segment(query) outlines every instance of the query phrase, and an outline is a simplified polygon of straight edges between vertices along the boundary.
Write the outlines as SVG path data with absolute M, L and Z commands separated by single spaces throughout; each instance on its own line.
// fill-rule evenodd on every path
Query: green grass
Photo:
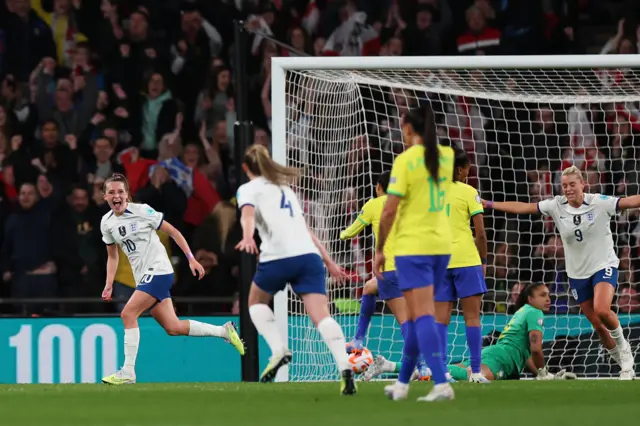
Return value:
M 0 424 L 9 426 L 54 425 L 111 426 L 197 426 L 204 425 L 227 426 L 370 426 L 377 425 L 394 426 L 431 425 L 552 426 L 556 425 L 603 426 L 618 424 L 640 424 L 640 382 L 600 381 L 577 380 L 559 382 L 541 382 L 531 381 L 499 382 L 483 385 L 463 383 L 455 384 L 456 400 L 451 402 L 417 403 L 416 398 L 427 393 L 431 385 L 427 383 L 413 383 L 408 401 L 393 402 L 386 399 L 382 391 L 384 383 L 359 383 L 359 394 L 353 397 L 341 397 L 338 383 L 255 384 L 245 383 L 139 384 L 131 386 L 112 387 L 104 385 L 0 385 Z

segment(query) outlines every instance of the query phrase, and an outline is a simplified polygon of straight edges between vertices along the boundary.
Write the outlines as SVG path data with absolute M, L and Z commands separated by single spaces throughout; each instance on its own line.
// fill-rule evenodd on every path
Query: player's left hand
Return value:
M 258 254 L 258 250 L 255 242 L 253 238 L 249 239 L 244 239 L 239 242 L 235 247 L 236 249 L 240 251 L 244 251 L 250 254 Z
M 331 261 L 331 262 L 326 263 L 326 267 L 329 274 L 332 278 L 336 280 L 336 282 L 342 284 L 346 280 L 347 276 L 346 272 L 335 262 Z
M 554 380 L 555 376 L 552 374 L 548 372 L 546 367 L 542 368 L 538 368 L 536 379 L 539 380 Z
M 569 372 L 565 369 L 563 369 L 554 375 L 555 380 L 573 380 L 577 379 L 577 375 L 575 373 Z
M 373 271 L 375 275 L 378 279 L 382 279 L 382 271 L 385 261 L 385 257 L 383 252 L 378 250 L 376 250 L 374 258 L 374 262 Z
M 189 259 L 189 266 L 191 270 L 192 274 L 200 280 L 204 277 L 205 273 L 204 267 L 196 260 L 194 258 L 190 258 L 192 259 Z

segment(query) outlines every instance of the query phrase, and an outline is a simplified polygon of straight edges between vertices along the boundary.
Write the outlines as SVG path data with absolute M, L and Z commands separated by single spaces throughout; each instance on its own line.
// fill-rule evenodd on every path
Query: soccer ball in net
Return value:
M 373 355 L 366 347 L 361 350 L 355 350 L 350 353 L 349 357 L 349 361 L 352 371 L 357 374 L 362 374 L 373 362 Z

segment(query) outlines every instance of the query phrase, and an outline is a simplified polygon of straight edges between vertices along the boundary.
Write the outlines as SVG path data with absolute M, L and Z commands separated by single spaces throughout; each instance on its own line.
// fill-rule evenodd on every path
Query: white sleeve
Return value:
M 257 193 L 255 189 L 255 185 L 244 184 L 239 187 L 236 195 L 236 199 L 239 210 L 240 209 L 247 205 L 255 207 L 257 203 Z
M 102 241 L 107 245 L 111 245 L 115 243 L 115 241 L 112 236 L 106 224 L 104 219 L 102 219 L 100 227 L 102 235 Z
M 554 198 L 549 198 L 551 199 L 547 199 L 537 202 L 537 206 L 539 213 L 545 216 L 551 216 L 556 204 L 556 199 Z
M 610 216 L 614 216 L 619 212 L 618 206 L 620 198 L 616 197 L 598 194 L 594 194 L 593 198 L 598 208 L 606 212 Z
M 150 224 L 155 230 L 159 229 L 163 222 L 164 218 L 164 214 L 160 212 L 155 211 L 152 207 L 146 204 L 142 204 L 140 207 L 140 215 L 144 220 L 145 222 Z

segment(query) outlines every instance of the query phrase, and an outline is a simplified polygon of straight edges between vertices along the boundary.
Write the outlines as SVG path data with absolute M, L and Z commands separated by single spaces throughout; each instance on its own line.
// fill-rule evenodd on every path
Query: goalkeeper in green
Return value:
M 525 366 L 529 368 L 539 380 L 568 379 L 576 378 L 574 374 L 563 370 L 554 375 L 547 371 L 543 351 L 544 312 L 548 311 L 551 305 L 549 289 L 542 283 L 533 283 L 526 286 L 519 295 L 516 305 L 517 311 L 505 327 L 500 335 L 496 344 L 483 348 L 481 355 L 481 373 L 489 380 L 498 380 L 516 377 L 522 372 Z M 470 362 L 466 361 L 460 364 L 449 365 L 448 369 L 455 380 L 468 380 Z
M 554 375 L 547 371 L 543 351 L 544 312 L 548 311 L 551 305 L 549 289 L 542 283 L 533 283 L 526 286 L 519 295 L 516 305 L 518 309 L 500 335 L 496 344 L 483 348 L 481 355 L 481 374 L 490 381 L 497 380 L 504 380 L 519 377 L 525 366 L 540 380 L 567 379 L 576 379 L 575 374 L 562 370 Z M 391 371 L 397 368 L 397 364 L 378 356 L 375 363 L 365 372 L 365 380 L 370 380 L 380 374 Z M 461 363 L 447 366 L 449 372 L 456 381 L 469 381 L 470 367 L 470 360 Z M 430 377 L 430 370 L 424 373 Z

